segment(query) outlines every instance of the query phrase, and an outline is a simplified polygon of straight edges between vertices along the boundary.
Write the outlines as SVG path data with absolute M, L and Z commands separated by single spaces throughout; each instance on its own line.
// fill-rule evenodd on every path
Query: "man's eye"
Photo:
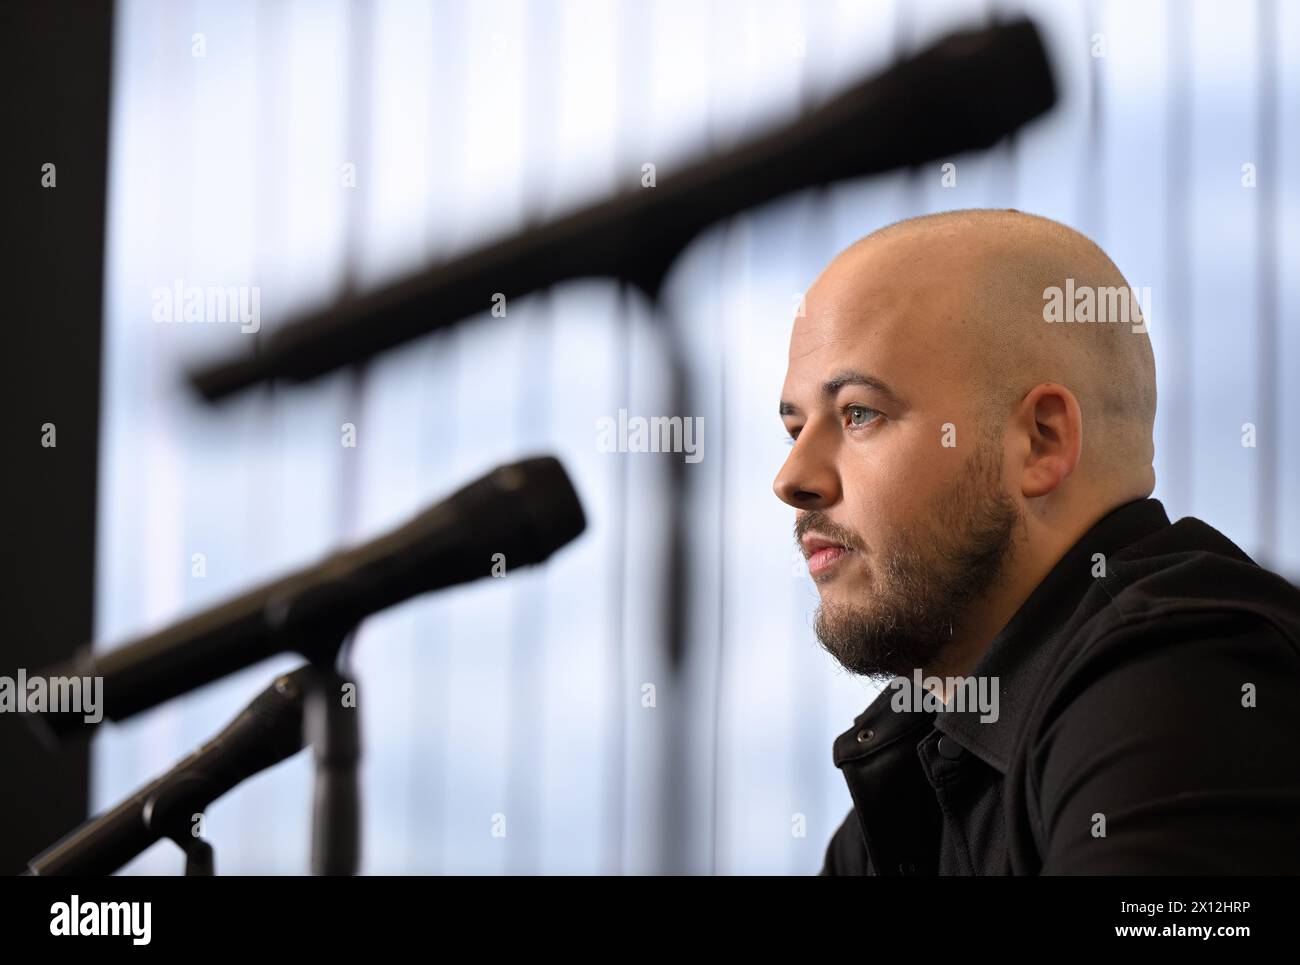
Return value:
M 851 405 L 845 409 L 850 425 L 856 427 L 862 427 L 870 424 L 879 413 L 878 411 L 865 406 L 855 405 Z

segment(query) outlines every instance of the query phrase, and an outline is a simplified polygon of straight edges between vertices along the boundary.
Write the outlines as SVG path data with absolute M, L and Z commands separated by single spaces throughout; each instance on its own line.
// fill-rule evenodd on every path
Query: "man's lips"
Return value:
M 809 573 L 814 577 L 827 570 L 842 558 L 852 552 L 850 548 L 818 536 L 809 534 L 802 539 L 801 543 L 808 567 Z

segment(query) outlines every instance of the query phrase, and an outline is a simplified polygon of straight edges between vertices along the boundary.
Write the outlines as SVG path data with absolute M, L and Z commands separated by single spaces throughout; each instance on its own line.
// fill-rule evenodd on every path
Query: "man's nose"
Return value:
M 790 454 L 774 481 L 773 488 L 777 496 L 787 504 L 801 510 L 824 509 L 836 503 L 841 495 L 838 475 L 828 453 L 821 450 L 816 444 L 817 440 L 805 429 L 795 442 Z

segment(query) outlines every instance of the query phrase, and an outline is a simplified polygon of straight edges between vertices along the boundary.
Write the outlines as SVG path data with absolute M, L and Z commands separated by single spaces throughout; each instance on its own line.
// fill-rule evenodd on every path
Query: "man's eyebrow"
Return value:
M 827 399 L 833 399 L 841 389 L 847 386 L 863 386 L 877 391 L 896 404 L 901 404 L 903 400 L 884 381 L 873 376 L 854 370 L 844 370 L 823 384 L 822 389 L 823 396 Z M 781 400 L 779 407 L 780 416 L 795 415 L 799 413 L 798 407 L 789 401 Z
M 823 394 L 828 398 L 833 398 L 843 387 L 851 385 L 858 385 L 870 388 L 886 396 L 895 403 L 901 403 L 901 399 L 882 379 L 853 370 L 845 370 L 823 384 Z

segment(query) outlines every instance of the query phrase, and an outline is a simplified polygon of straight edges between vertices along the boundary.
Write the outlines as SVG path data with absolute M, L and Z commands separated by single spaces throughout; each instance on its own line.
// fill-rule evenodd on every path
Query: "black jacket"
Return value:
M 979 710 L 895 709 L 897 690 L 888 686 L 833 746 L 833 761 L 844 773 L 855 805 L 827 847 L 822 874 L 1065 874 L 1300 873 L 1300 590 L 1257 565 L 1226 537 L 1194 517 L 1171 525 L 1160 502 L 1147 498 L 1124 505 L 1101 520 L 1059 561 L 990 646 L 970 675 L 998 680 L 998 719 L 982 723 Z

